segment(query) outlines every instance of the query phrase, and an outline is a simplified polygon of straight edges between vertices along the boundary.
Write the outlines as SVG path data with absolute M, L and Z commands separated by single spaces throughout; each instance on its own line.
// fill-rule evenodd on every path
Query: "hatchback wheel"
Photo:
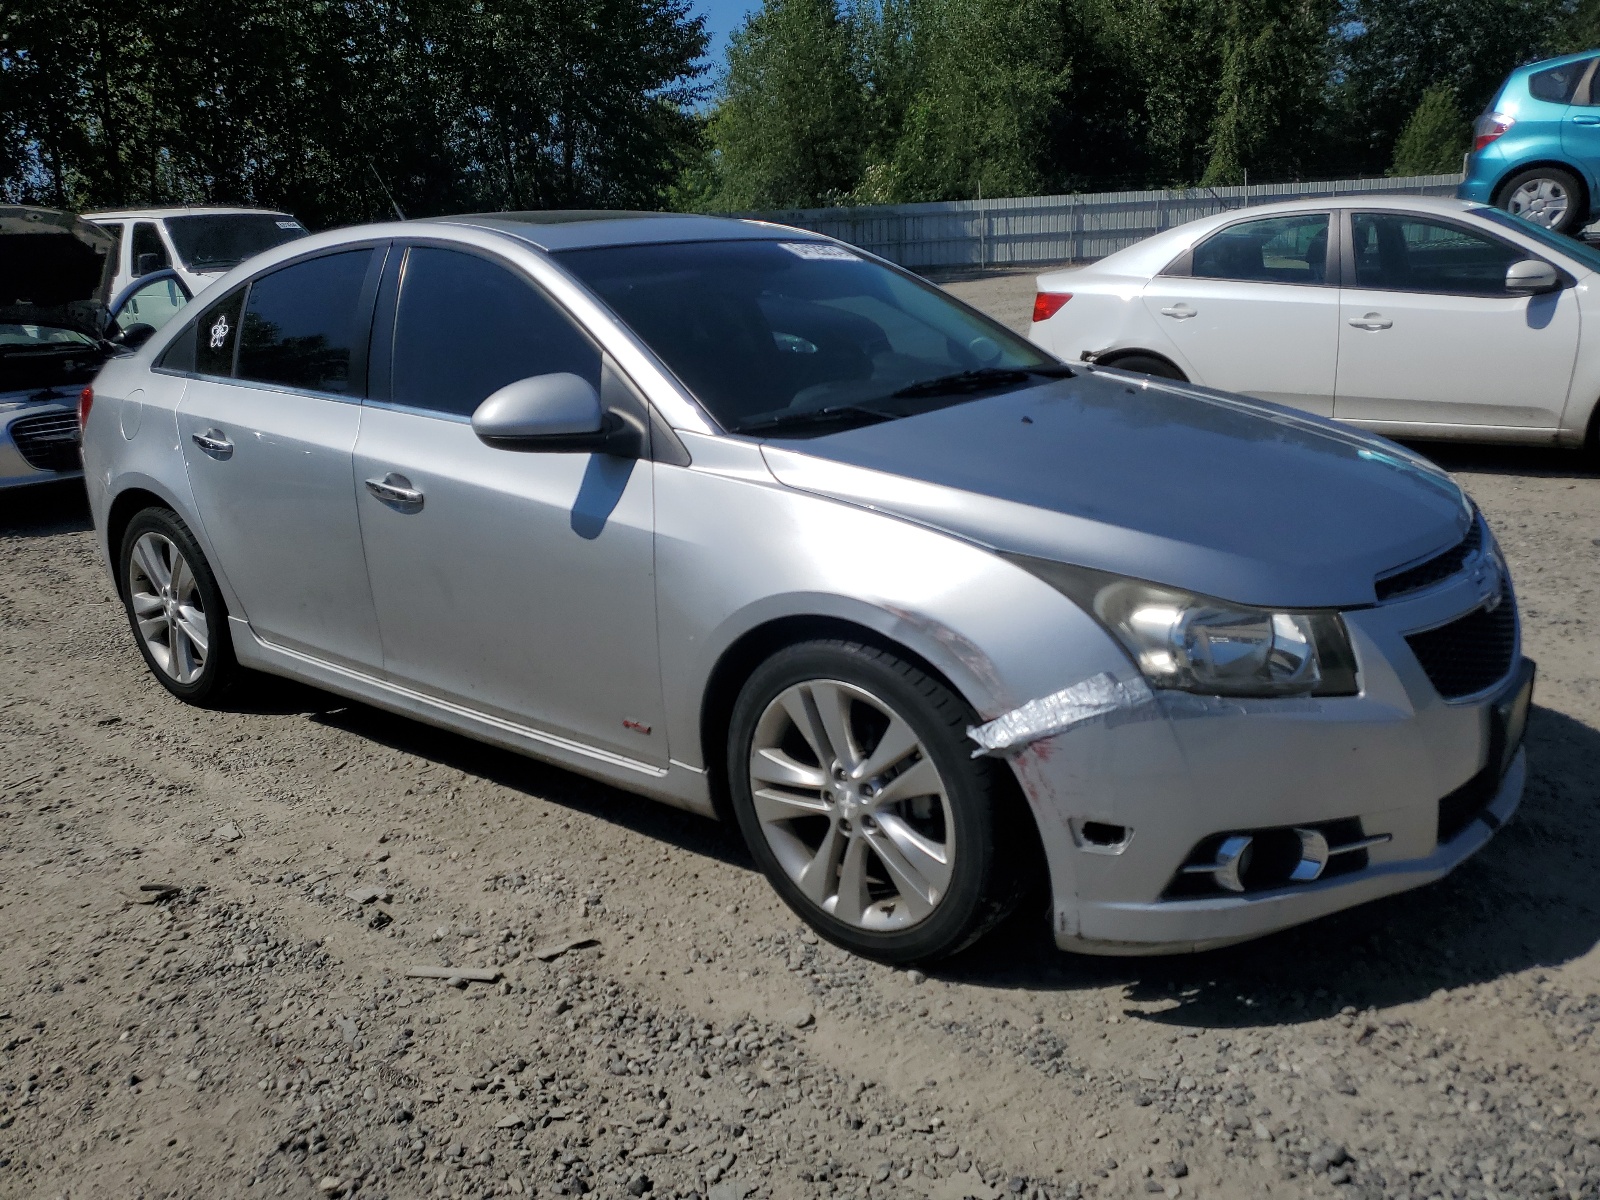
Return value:
M 853 952 L 900 964 L 951 955 L 978 938 L 1012 909 L 1028 874 L 1014 869 L 997 869 L 1000 844 L 1017 839 L 1013 852 L 1030 847 L 997 761 L 973 758 L 965 729 L 977 719 L 968 706 L 939 682 L 888 652 L 854 643 L 827 640 L 789 647 L 759 667 L 740 693 L 731 721 L 729 776 L 735 812 L 751 851 L 779 893 L 816 931 Z
M 119 560 L 122 595 L 137 644 L 152 673 L 171 693 L 191 703 L 206 704 L 222 694 L 238 674 L 227 626 L 226 612 L 214 576 L 187 526 L 172 511 L 148 508 L 135 516 L 124 533 Z
M 1559 233 L 1574 233 L 1583 223 L 1585 209 L 1582 186 L 1574 175 L 1556 168 L 1534 168 L 1512 177 L 1502 186 L 1496 205 L 1533 223 Z

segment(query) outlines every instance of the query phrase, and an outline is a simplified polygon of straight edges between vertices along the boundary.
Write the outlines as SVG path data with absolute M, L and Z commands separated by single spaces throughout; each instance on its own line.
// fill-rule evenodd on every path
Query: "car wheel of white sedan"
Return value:
M 929 960 L 959 951 L 1004 917 L 1015 902 L 1027 872 L 997 870 L 997 845 L 1019 856 L 1012 798 L 996 761 L 973 758 L 964 730 L 977 719 L 946 687 L 916 667 L 872 646 L 833 641 L 803 643 L 780 652 L 757 669 L 740 694 L 733 715 L 728 764 L 735 811 L 753 854 L 782 897 L 820 933 L 849 950 L 893 962 Z
M 238 673 L 227 625 L 226 611 L 215 578 L 187 526 L 171 511 L 154 508 L 137 513 L 124 532 L 119 561 L 122 596 L 138 648 L 155 677 L 177 698 L 203 705 L 222 695 Z

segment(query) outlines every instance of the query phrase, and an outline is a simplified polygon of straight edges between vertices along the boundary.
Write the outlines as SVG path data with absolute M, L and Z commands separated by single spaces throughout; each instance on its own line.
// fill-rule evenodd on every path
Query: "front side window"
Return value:
M 474 254 L 420 245 L 409 250 L 403 270 L 394 335 L 392 401 L 417 410 L 469 417 L 490 394 L 519 379 L 556 372 L 573 373 L 600 387 L 600 353 L 593 343 L 549 300 L 530 283 L 504 267 Z
M 825 431 L 816 421 L 832 413 L 868 420 L 889 420 L 977 395 L 1038 382 L 1038 372 L 1059 373 L 1066 369 L 1029 343 L 928 285 L 829 243 L 754 240 L 606 247 L 562 252 L 557 259 L 610 305 L 726 429 L 777 431 L 779 425 Z
M 170 266 L 170 258 L 154 223 L 141 221 L 134 224 L 132 232 L 131 250 L 133 274 L 138 277 Z
M 1529 76 L 1529 91 L 1534 98 L 1552 103 L 1565 104 L 1573 103 L 1578 86 L 1594 60 L 1591 58 L 1565 64 L 1534 73 Z
M 1238 223 L 1217 232 L 1193 249 L 1192 277 L 1265 283 L 1322 284 L 1325 280 L 1330 217 L 1326 212 L 1263 219 Z
M 244 314 L 237 372 L 240 379 L 314 391 L 344 394 L 352 390 L 351 366 L 356 354 L 364 352 L 371 314 L 361 297 L 374 251 L 366 248 L 327 255 L 286 266 L 252 281 Z
M 155 331 L 159 330 L 188 303 L 188 298 L 174 278 L 161 278 L 139 287 L 126 298 L 116 316 L 117 322 L 125 331 L 137 324 L 147 326 Z
M 234 214 L 195 214 L 168 218 L 166 224 L 174 246 L 182 262 L 192 270 L 210 272 L 230 269 L 252 256 L 284 243 L 307 236 L 308 232 L 296 218 L 274 213 L 238 213 Z
M 1356 284 L 1359 288 L 1445 294 L 1504 295 L 1506 272 L 1510 265 L 1530 256 L 1522 250 L 1454 224 L 1402 214 L 1357 213 L 1352 215 Z

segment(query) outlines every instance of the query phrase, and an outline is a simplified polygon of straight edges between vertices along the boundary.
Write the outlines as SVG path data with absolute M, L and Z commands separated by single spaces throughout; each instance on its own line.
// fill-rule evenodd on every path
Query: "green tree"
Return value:
M 1397 140 L 1394 161 L 1389 173 L 1396 176 L 1447 174 L 1459 171 L 1470 140 L 1470 128 L 1450 89 L 1445 86 L 1435 86 L 1428 89 Z
M 832 0 L 769 0 L 732 35 L 717 104 L 709 122 L 709 136 L 716 153 L 715 206 L 730 210 L 799 207 L 837 202 L 855 187 L 863 168 L 867 146 L 867 97 L 858 69 L 855 26 Z

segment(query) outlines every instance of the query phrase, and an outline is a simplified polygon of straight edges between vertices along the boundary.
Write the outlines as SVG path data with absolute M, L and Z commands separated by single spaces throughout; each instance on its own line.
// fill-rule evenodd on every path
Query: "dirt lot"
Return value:
M 1600 1191 L 1600 480 L 1556 453 L 1441 450 L 1499 530 L 1522 593 L 1528 649 L 1542 669 L 1529 740 L 1533 777 L 1520 815 L 1483 854 L 1438 886 L 1231 951 L 1175 960 L 1107 961 L 1061 956 L 1033 914 L 928 977 L 849 959 L 807 934 L 767 889 L 732 832 L 526 760 L 300 686 L 266 680 L 226 711 L 199 711 L 173 702 L 145 672 L 95 559 L 80 494 L 66 487 L 0 501 L 0 1193 L 17 1196 L 655 1196 L 1071 1200 L 1079 1196 L 1596 1197 Z M 1014 320 L 1025 317 L 1028 279 L 954 284 Z M 414 965 L 500 968 L 503 981 L 462 987 L 403 977 Z

